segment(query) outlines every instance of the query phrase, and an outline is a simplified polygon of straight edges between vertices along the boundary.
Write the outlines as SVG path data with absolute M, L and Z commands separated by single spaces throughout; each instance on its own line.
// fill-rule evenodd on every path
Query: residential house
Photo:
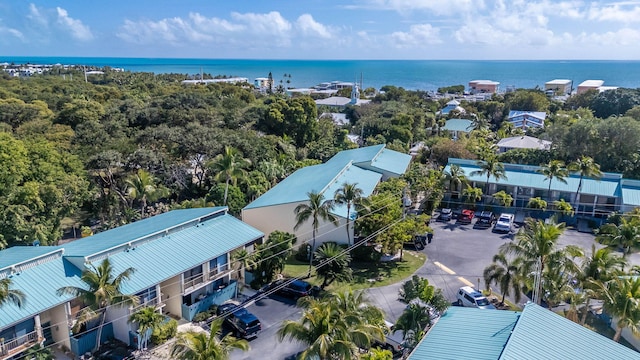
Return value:
M 602 80 L 586 80 L 579 84 L 577 90 L 577 94 L 581 94 L 586 92 L 589 90 L 599 90 L 597 89 L 604 85 L 604 81 Z
M 495 81 L 487 80 L 473 80 L 469 82 L 468 88 L 471 94 L 483 93 L 487 93 L 491 94 L 499 92 L 499 87 L 500 83 Z
M 546 117 L 546 112 L 523 111 L 517 110 L 511 110 L 508 115 L 507 121 L 511 122 L 515 128 L 517 128 L 525 130 L 529 128 L 543 128 Z
M 440 110 L 439 114 L 446 116 L 449 115 L 452 111 L 456 111 L 460 114 L 462 114 L 466 113 L 466 110 L 460 106 L 460 102 L 454 99 L 448 102 L 444 108 Z
M 130 279 L 122 283 L 122 293 L 138 295 L 140 305 L 133 307 L 109 307 L 106 313 L 106 325 L 103 329 L 102 340 L 113 337 L 135 347 L 136 327 L 127 322 L 128 316 L 141 306 L 153 306 L 161 313 L 167 316 L 192 320 L 195 314 L 236 296 L 237 286 L 230 264 L 231 251 L 246 248 L 251 252 L 254 244 L 262 241 L 263 233 L 228 214 L 226 206 L 173 211 L 142 220 L 59 246 L 19 246 L 0 251 L 0 278 L 11 278 L 13 288 L 25 293 L 26 302 L 22 308 L 6 302 L 0 309 L 0 359 L 16 356 L 38 343 L 63 345 L 77 355 L 90 351 L 96 342 L 97 328 L 90 328 L 78 334 L 70 333 L 84 304 L 68 295 L 58 295 L 57 290 L 64 286 L 85 287 L 80 279 L 82 271 L 91 269 L 108 257 L 117 275 L 129 267 L 136 269 Z
M 528 303 L 522 312 L 508 311 L 497 311 L 460 307 L 451 307 L 440 317 L 410 354 L 408 360 L 431 360 L 469 358 L 487 360 L 556 359 L 640 359 L 640 353 L 569 320 L 564 317 L 533 303 Z M 461 347 L 460 343 L 470 345 Z
M 555 79 L 545 83 L 545 92 L 549 91 L 556 95 L 570 95 L 572 91 L 573 85 L 572 80 L 564 79 Z
M 453 140 L 457 140 L 462 134 L 467 134 L 471 132 L 475 128 L 472 121 L 467 119 L 450 119 L 445 122 L 445 125 L 440 129 L 443 130 L 448 131 L 451 133 Z
M 531 197 L 541 197 L 546 200 L 550 199 L 553 201 L 562 199 L 573 204 L 577 215 L 607 217 L 612 211 L 629 211 L 640 206 L 640 181 L 627 179 L 623 179 L 621 174 L 615 173 L 604 173 L 600 179 L 584 178 L 580 193 L 576 195 L 580 179 L 579 174 L 573 173 L 565 178 L 566 183 L 554 179 L 551 183 L 551 195 L 548 194 L 549 182 L 539 171 L 542 167 L 536 166 L 504 163 L 506 178 L 497 179 L 490 177 L 488 195 L 504 190 L 514 198 L 515 207 L 525 207 Z M 463 171 L 470 185 L 476 187 L 484 188 L 487 180 L 486 175 L 473 174 L 480 169 L 476 160 L 450 158 L 444 171 L 448 171 L 452 164 L 458 165 Z
M 549 150 L 552 143 L 551 141 L 544 140 L 529 136 L 523 135 L 525 136 L 519 136 L 504 138 L 500 140 L 497 144 L 498 148 L 498 152 L 502 153 L 514 149 L 526 149 Z
M 296 171 L 257 199 L 246 206 L 242 211 L 242 218 L 244 222 L 258 229 L 267 235 L 276 230 L 285 231 L 296 235 L 299 243 L 310 242 L 313 229 L 310 220 L 295 230 L 296 221 L 294 211 L 299 204 L 307 204 L 310 192 L 322 193 L 326 200 L 332 200 L 336 191 L 345 183 L 357 184 L 365 197 L 370 195 L 381 180 L 398 177 L 405 173 L 411 160 L 410 155 L 387 149 L 384 145 L 376 145 L 356 149 L 341 151 L 323 164 L 305 167 Z M 347 220 L 347 205 L 335 206 L 331 213 L 338 218 L 338 226 L 322 220 L 318 228 L 317 246 L 326 241 L 348 242 L 345 227 Z M 356 213 L 352 207 L 349 216 L 354 220 Z M 349 239 L 353 239 L 353 227 L 350 227 Z

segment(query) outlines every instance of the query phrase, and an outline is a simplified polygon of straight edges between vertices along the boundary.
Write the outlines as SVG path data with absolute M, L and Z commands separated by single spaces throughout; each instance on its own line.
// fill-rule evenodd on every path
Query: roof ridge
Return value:
M 56 247 L 51 251 L 22 261 L 0 268 L 0 275 L 5 274 L 7 270 L 16 269 L 17 273 L 22 270 L 30 268 L 29 264 L 35 263 L 36 266 L 43 262 L 47 262 L 60 257 L 64 254 L 64 248 Z M 0 279 L 4 277 L 0 276 Z
M 319 191 L 319 194 L 324 194 L 324 193 L 331 185 L 335 181 L 345 173 L 353 164 L 353 160 L 349 160 L 339 172 Z

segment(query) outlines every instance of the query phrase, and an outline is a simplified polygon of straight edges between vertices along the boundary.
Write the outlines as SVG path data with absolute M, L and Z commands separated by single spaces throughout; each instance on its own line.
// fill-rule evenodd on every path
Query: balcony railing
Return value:
M 0 357 L 15 355 L 21 352 L 42 341 L 43 339 L 39 337 L 37 331 L 34 331 L 27 334 L 17 338 L 13 339 L 0 343 Z
M 134 312 L 144 307 L 152 307 L 156 308 L 162 305 L 163 305 L 163 303 L 159 297 L 158 297 L 143 301 L 139 304 L 133 307 Z
M 218 268 L 218 267 L 215 268 L 210 270 L 208 274 L 208 280 L 214 280 L 224 275 L 229 272 L 229 268 L 228 264 L 224 264 Z
M 189 279 L 185 279 L 184 285 L 184 289 L 186 290 L 195 287 L 200 284 L 204 283 L 204 276 L 203 274 L 199 274 Z

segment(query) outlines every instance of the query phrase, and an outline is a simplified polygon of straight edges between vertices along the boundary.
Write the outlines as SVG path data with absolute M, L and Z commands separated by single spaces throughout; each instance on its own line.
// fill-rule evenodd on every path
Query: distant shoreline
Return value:
M 596 79 L 605 81 L 605 85 L 629 88 L 640 88 L 640 60 L 284 60 L 159 58 L 78 57 L 63 57 L 7 56 L 0 58 L 0 63 L 28 63 L 36 65 L 55 64 L 119 68 L 134 72 L 173 73 L 188 75 L 199 74 L 201 71 L 215 76 L 219 75 L 245 77 L 251 80 L 260 77 L 266 77 L 270 71 L 276 83 L 284 79 L 283 74 L 291 75 L 289 86 L 302 88 L 333 80 L 354 82 L 362 80 L 364 88 L 371 87 L 378 89 L 387 84 L 411 90 L 421 90 L 430 91 L 442 87 L 454 85 L 467 85 L 470 80 L 484 79 L 500 82 L 500 87 L 532 88 L 543 87 L 545 82 L 555 79 L 569 79 L 578 84 L 585 80 Z

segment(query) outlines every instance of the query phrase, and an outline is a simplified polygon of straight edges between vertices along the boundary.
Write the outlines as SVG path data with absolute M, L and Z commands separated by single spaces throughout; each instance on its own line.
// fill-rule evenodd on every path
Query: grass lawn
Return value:
M 384 286 L 399 282 L 404 279 L 410 276 L 426 262 L 426 254 L 408 250 L 403 250 L 403 259 L 400 261 L 382 262 L 352 262 L 351 266 L 353 270 L 353 280 L 349 283 L 334 283 L 328 286 L 326 290 L 337 292 L 344 291 L 349 289 L 356 290 Z M 283 275 L 290 277 L 298 277 L 303 278 L 307 275 L 309 266 L 308 262 L 301 262 L 291 256 L 286 263 Z M 316 277 L 314 268 L 311 279 L 304 279 L 313 285 L 321 285 L 321 280 Z

